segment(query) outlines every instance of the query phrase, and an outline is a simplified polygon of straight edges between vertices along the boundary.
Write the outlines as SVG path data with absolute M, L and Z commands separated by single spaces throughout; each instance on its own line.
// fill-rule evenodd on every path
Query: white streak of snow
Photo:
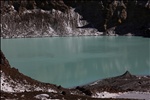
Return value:
M 48 92 L 52 92 L 57 93 L 57 91 L 50 89 L 48 89 Z
M 46 99 L 50 96 L 47 94 L 38 94 L 40 95 L 36 95 L 35 98 L 37 99 L 44 100 L 48 100 Z
M 115 97 L 119 95 L 118 93 L 111 93 L 104 91 L 105 92 L 97 93 L 91 97 L 98 98 L 111 98 Z
M 89 85 L 92 85 L 90 86 L 98 84 L 98 81 L 95 82 Z

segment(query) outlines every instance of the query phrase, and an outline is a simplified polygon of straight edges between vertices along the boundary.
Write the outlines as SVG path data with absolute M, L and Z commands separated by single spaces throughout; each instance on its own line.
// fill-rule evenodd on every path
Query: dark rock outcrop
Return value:
M 123 78 L 125 77 L 126 78 L 130 78 L 134 76 L 132 75 L 131 74 L 129 71 L 126 71 L 123 75 L 119 76 Z

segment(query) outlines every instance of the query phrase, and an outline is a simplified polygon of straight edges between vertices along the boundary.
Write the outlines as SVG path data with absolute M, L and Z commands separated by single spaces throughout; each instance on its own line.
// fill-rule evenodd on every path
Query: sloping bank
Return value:
M 10 66 L 8 61 L 5 57 L 3 53 L 0 51 L 1 61 L 0 65 L 1 81 L 1 100 L 10 99 L 18 99 L 20 100 L 25 99 L 29 100 L 44 99 L 58 99 L 63 100 L 61 99 L 72 100 L 83 99 L 83 100 L 87 99 L 88 100 L 93 100 L 97 99 L 101 100 L 125 100 L 142 99 L 149 100 L 150 98 L 150 76 L 139 76 L 131 75 L 128 71 L 122 75 L 120 76 L 105 79 L 96 81 L 89 84 L 87 84 L 83 86 L 78 86 L 74 88 L 69 89 L 54 85 L 54 84 L 40 82 L 22 74 L 17 69 L 13 68 Z

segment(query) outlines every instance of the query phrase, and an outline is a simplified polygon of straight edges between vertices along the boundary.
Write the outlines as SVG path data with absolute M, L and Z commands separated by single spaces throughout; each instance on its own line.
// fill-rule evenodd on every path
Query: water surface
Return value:
M 24 74 L 29 76 L 40 81 L 60 85 L 64 87 L 71 87 L 88 83 L 96 80 L 114 76 L 122 74 L 127 70 L 134 74 L 139 75 L 150 75 L 150 38 L 134 37 L 126 37 L 122 36 L 116 37 L 110 36 L 112 37 L 102 36 L 97 37 L 91 36 L 93 37 L 61 37 L 39 38 L 29 38 L 7 39 L 1 39 L 1 48 L 7 58 L 12 66 L 18 68 L 20 72 L 24 73 Z

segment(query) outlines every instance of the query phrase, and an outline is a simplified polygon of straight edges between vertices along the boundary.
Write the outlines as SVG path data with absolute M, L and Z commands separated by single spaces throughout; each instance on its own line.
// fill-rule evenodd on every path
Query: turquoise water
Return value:
M 40 81 L 60 85 L 64 87 L 71 87 L 88 83 L 96 80 L 114 76 L 122 74 L 127 70 L 133 74 L 140 75 L 150 75 L 150 38 L 134 37 L 126 37 L 122 36 L 116 37 L 110 36 L 112 37 L 102 36 L 97 37 L 91 36 L 93 37 L 61 37 L 39 38 L 29 38 L 7 39 L 1 39 L 1 48 L 5 55 L 9 61 L 12 67 L 18 68 L 20 72 L 24 73 L 24 74 L 29 76 Z

